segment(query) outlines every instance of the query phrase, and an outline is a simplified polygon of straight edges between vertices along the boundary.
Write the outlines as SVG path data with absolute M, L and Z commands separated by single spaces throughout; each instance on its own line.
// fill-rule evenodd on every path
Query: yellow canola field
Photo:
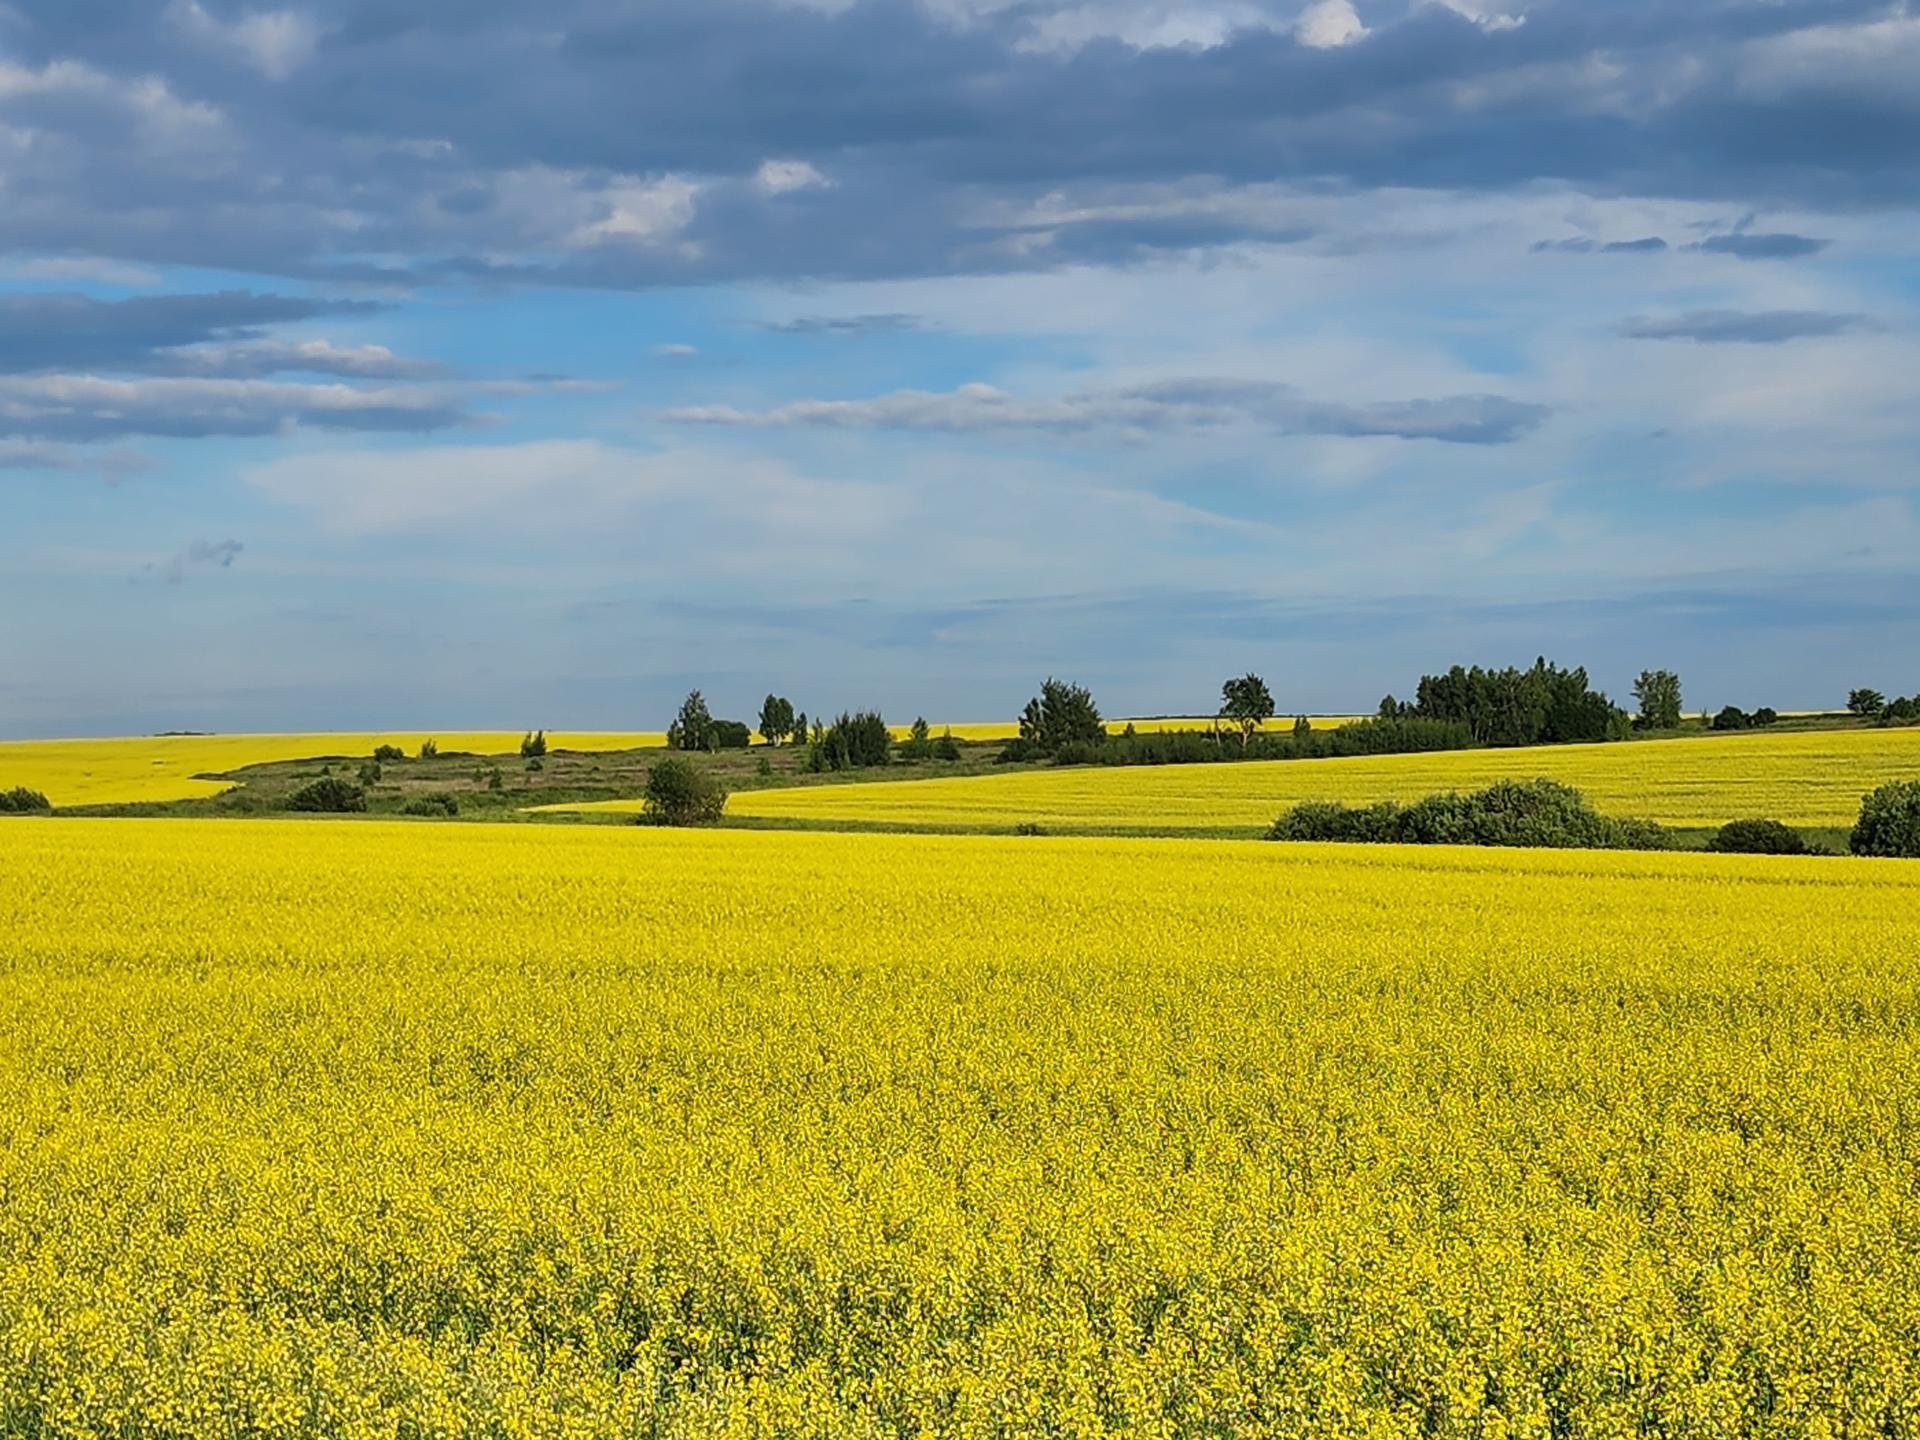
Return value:
M 413 756 L 423 741 L 434 737 L 443 752 L 514 753 L 524 732 L 392 732 L 130 737 L 105 739 L 0 741 L 0 789 L 26 785 L 47 795 L 56 807 L 182 800 L 213 795 L 231 787 L 225 782 L 194 779 L 196 775 L 227 772 L 251 765 L 328 756 L 368 756 L 379 744 L 396 744 Z M 591 751 L 664 744 L 663 733 L 592 733 L 548 732 L 551 747 Z
M 1920 866 L 1905 862 L 1106 841 L 312 822 L 80 821 L 0 821 L 0 1410 L 9 1432 L 40 1436 L 1314 1436 L 1912 1435 L 1920 1421 L 1920 989 Z
M 819 820 L 1005 826 L 1025 821 L 1079 827 L 1263 827 L 1284 809 L 1305 800 L 1410 801 L 1438 791 L 1475 789 L 1505 778 L 1549 777 L 1580 788 L 1602 812 L 1682 826 L 1705 826 L 1757 815 L 1803 825 L 1851 825 L 1865 793 L 1890 780 L 1920 778 L 1920 728 L 1734 735 L 1608 744 L 1329 759 L 1178 766 L 1040 769 L 997 775 L 766 790 L 740 794 L 728 804 L 731 815 Z M 638 809 L 637 801 L 582 808 Z

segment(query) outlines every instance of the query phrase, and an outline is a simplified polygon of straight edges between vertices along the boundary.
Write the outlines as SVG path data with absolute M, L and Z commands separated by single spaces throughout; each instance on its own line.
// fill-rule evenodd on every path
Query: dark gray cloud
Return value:
M 919 329 L 922 323 L 919 317 L 901 313 L 840 316 L 804 316 L 782 321 L 764 323 L 761 328 L 777 334 L 808 336 L 859 336 L 894 333 Z
M 1020 397 L 988 385 L 973 384 L 948 392 L 900 391 L 860 400 L 802 400 L 759 412 L 724 406 L 691 406 L 668 411 L 663 418 L 677 423 L 748 428 L 888 429 L 983 434 L 1011 432 L 1066 434 L 1108 433 L 1120 437 L 1248 424 L 1285 433 L 1356 437 L 1386 437 L 1488 445 L 1508 444 L 1537 428 L 1548 416 L 1547 407 L 1497 396 L 1479 395 L 1356 404 L 1310 400 L 1289 386 L 1268 382 L 1224 379 L 1189 379 L 1048 397 Z
M 369 302 L 235 292 L 143 296 L 107 301 L 80 294 L 0 293 L 0 372 L 14 373 L 85 369 L 165 373 L 197 368 L 213 374 L 214 355 L 252 356 L 252 365 L 236 361 L 245 370 L 324 368 L 329 347 L 313 347 L 303 364 L 292 346 L 261 345 L 267 335 L 269 326 L 330 316 L 363 315 L 382 308 Z M 220 341 L 219 349 L 181 353 L 186 347 L 205 346 Z
M 1367 8 L 1371 32 L 1354 44 L 1316 50 L 1289 33 L 1289 6 L 1209 47 L 1139 47 L 1108 35 L 1071 48 L 1044 43 L 1064 18 L 1096 28 L 1101 7 L 1041 0 L 974 13 L 964 25 L 907 0 L 861 0 L 836 8 L 746 0 L 636 7 L 595 0 L 553 0 L 533 10 L 501 0 L 315 0 L 267 12 L 145 0 L 13 0 L 0 79 L 0 123 L 35 140 L 0 151 L 0 250 L 384 283 L 474 280 L 630 287 L 746 278 L 873 277 L 1125 262 L 1253 238 L 1286 241 L 1312 232 L 1249 207 L 1164 206 L 1076 216 L 1079 195 L 1182 183 L 1231 195 L 1248 186 L 1497 188 L 1551 181 L 1594 193 L 1706 199 L 1768 209 L 1904 207 L 1920 201 L 1920 121 L 1900 57 L 1920 53 L 1920 23 L 1878 0 L 1602 0 L 1533 6 L 1520 26 L 1482 26 L 1443 5 Z M 1700 250 L 1745 259 L 1813 254 L 1809 237 L 1742 233 L 1701 241 Z M 1064 196 L 1064 213 L 1038 226 L 1022 210 Z
M 1721 309 L 1693 311 L 1670 317 L 1634 317 L 1623 324 L 1619 332 L 1628 338 L 1654 340 L 1683 340 L 1704 343 L 1735 343 L 1778 344 L 1798 339 L 1826 337 L 1875 328 L 1869 317 L 1855 313 L 1784 310 L 1753 312 Z
M 1831 244 L 1829 240 L 1788 233 L 1740 233 L 1710 237 L 1687 248 L 1700 252 L 1731 256 L 1742 260 L 1791 259 L 1805 258 L 1819 253 Z
M 1558 240 L 1543 240 L 1535 243 L 1531 248 L 1534 253 L 1600 254 L 1657 254 L 1666 252 L 1670 247 L 1663 237 L 1649 236 L 1631 240 L 1602 242 L 1585 237 L 1576 237 Z

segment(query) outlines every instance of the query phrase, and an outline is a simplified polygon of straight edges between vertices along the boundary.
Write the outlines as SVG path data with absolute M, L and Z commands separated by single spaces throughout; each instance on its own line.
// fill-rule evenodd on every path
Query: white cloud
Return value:
M 655 180 L 624 179 L 600 192 L 595 205 L 598 217 L 576 228 L 569 240 L 577 246 L 612 244 L 652 246 L 668 240 L 692 222 L 700 186 L 674 175 Z
M 1920 108 L 1920 90 L 1914 79 L 1920 71 L 1920 16 L 1902 15 L 1865 24 L 1813 26 L 1749 43 L 1741 57 L 1738 75 L 1741 91 L 1762 102 L 1783 95 L 1834 93 L 1865 97 L 1911 109 Z
M 310 426 L 328 429 L 422 431 L 462 424 L 467 418 L 458 401 L 438 391 L 404 386 L 365 388 L 339 384 L 308 384 L 267 380 L 154 377 L 126 379 L 87 375 L 0 375 L 0 434 L 39 439 L 93 441 L 136 435 L 189 438 L 269 434 Z
M 830 188 L 832 182 L 809 161 L 789 159 L 768 159 L 760 166 L 755 178 L 756 185 L 766 194 L 777 195 L 806 190 Z
M 1294 33 L 1301 44 L 1315 48 L 1334 48 L 1352 43 L 1365 37 L 1369 32 L 1350 0 L 1316 0 L 1299 16 Z
M 211 15 L 195 0 L 174 0 L 166 12 L 169 20 L 203 44 L 232 54 L 273 81 L 287 79 L 311 58 L 320 37 L 317 23 L 302 11 L 286 10 L 245 13 L 229 23 Z
M 1212 48 L 1225 42 L 1238 30 L 1277 28 L 1268 6 L 1246 0 L 1124 0 L 1091 0 L 1034 16 L 1023 48 L 1035 51 L 1074 51 L 1097 40 L 1116 39 L 1139 50 L 1181 47 Z
M 1525 23 L 1524 0 L 1431 0 L 1439 5 L 1473 21 L 1488 30 L 1505 30 L 1515 28 Z
M 684 343 L 664 343 L 655 346 L 652 352 L 655 357 L 665 359 L 682 359 L 696 357 L 700 353 L 696 346 Z
M 180 347 L 166 351 L 165 362 L 182 373 L 231 378 L 256 378 L 283 372 L 302 371 L 366 379 L 407 379 L 432 377 L 444 369 L 434 361 L 396 355 L 390 348 L 374 344 L 346 346 L 323 340 L 297 341 L 262 340 L 237 343 Z

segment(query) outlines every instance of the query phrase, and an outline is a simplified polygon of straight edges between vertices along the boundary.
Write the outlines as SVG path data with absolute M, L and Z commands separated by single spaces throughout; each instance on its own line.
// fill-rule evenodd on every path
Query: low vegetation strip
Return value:
M 1212 766 L 1041 769 L 985 776 L 743 793 L 730 804 L 730 814 L 797 821 L 951 825 L 1001 829 L 1026 821 L 1054 829 L 1144 827 L 1184 828 L 1243 827 L 1248 835 L 1262 833 L 1280 811 L 1313 799 L 1367 805 L 1386 798 L 1408 804 L 1436 791 L 1481 789 L 1503 779 L 1550 778 L 1580 789 L 1602 813 L 1646 818 L 1673 827 L 1705 828 L 1757 814 L 1801 826 L 1851 827 L 1866 793 L 1889 781 L 1920 778 L 1920 729 L 1752 732 L 1599 745 L 1559 746 Z
M 1528 781 L 1503 780 L 1480 792 L 1432 794 L 1408 806 L 1389 800 L 1360 808 L 1333 802 L 1305 802 L 1278 817 L 1267 838 L 1278 841 L 1620 850 L 1658 850 L 1671 848 L 1672 836 L 1651 822 L 1600 815 L 1576 790 L 1553 781 L 1536 779 Z
M 523 732 L 422 732 L 403 732 L 176 735 L 96 739 L 0 741 L 0 789 L 22 784 L 44 791 L 57 807 L 185 800 L 215 795 L 228 787 L 224 781 L 193 779 L 198 775 L 217 775 L 254 765 L 327 756 L 367 757 L 380 745 L 395 745 L 411 756 L 432 739 L 443 753 L 510 754 L 518 750 Z M 553 747 L 603 752 L 665 743 L 661 732 L 554 732 L 547 737 Z
M 0 1413 L 19 1434 L 557 1434 L 562 1416 L 628 1435 L 1601 1434 L 1647 1414 L 1704 1434 L 1903 1433 L 1920 1380 L 1920 1152 L 1885 1117 L 1920 1111 L 1919 867 L 1744 857 L 354 823 L 51 820 L 0 826 Z

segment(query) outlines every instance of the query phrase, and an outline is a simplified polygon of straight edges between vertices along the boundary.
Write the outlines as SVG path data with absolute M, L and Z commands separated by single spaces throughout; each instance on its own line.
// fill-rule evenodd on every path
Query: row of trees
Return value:
M 1678 673 L 1664 669 L 1642 670 L 1632 685 L 1636 709 L 1630 713 L 1593 686 L 1584 667 L 1564 668 L 1539 656 L 1529 669 L 1454 666 L 1443 673 L 1421 676 L 1412 701 L 1386 696 L 1371 724 L 1378 728 L 1351 753 L 1384 753 L 1401 748 L 1425 749 L 1473 746 L 1509 747 L 1622 740 L 1638 732 L 1670 731 L 1683 724 L 1683 690 Z M 1018 739 L 1001 752 L 1002 761 L 1083 756 L 1110 740 L 1097 704 L 1087 687 L 1049 677 L 1020 713 Z M 837 769 L 886 761 L 848 757 L 881 753 L 872 733 L 880 728 L 877 714 L 843 715 L 831 724 L 812 723 L 784 697 L 769 693 L 760 709 L 759 733 L 768 746 L 809 744 L 811 768 Z M 1262 675 L 1250 673 L 1224 681 L 1214 727 L 1237 735 L 1243 756 L 1271 755 L 1280 746 L 1261 733 L 1277 712 L 1273 695 Z M 699 691 L 693 691 L 667 735 L 673 748 L 715 750 L 748 744 L 745 725 L 713 719 Z M 1920 718 L 1920 697 L 1888 701 L 1875 690 L 1854 690 L 1848 708 L 1883 720 Z M 1768 706 L 1749 712 L 1727 705 L 1709 723 L 1713 729 L 1734 730 L 1771 725 L 1779 716 Z M 950 735 L 937 742 L 927 733 L 915 733 L 900 747 L 904 758 L 926 758 L 940 749 L 944 758 L 958 758 Z M 1303 715 L 1293 725 L 1293 753 L 1319 753 L 1306 739 L 1312 727 Z M 1174 763 L 1158 753 L 1142 763 Z M 1121 739 L 1135 740 L 1131 725 Z
M 1849 693 L 1848 710 L 1857 715 L 1887 723 L 1911 723 L 1920 719 L 1920 693 L 1910 697 L 1896 697 L 1890 700 L 1876 689 L 1858 688 Z
M 1592 688 L 1585 668 L 1564 669 L 1540 656 L 1529 670 L 1454 666 L 1444 674 L 1422 676 L 1412 702 L 1399 701 L 1389 694 L 1379 708 L 1379 718 L 1387 720 L 1417 718 L 1465 725 L 1476 745 L 1509 746 L 1601 741 L 1626 738 L 1632 732 L 1632 719 L 1603 693 Z

